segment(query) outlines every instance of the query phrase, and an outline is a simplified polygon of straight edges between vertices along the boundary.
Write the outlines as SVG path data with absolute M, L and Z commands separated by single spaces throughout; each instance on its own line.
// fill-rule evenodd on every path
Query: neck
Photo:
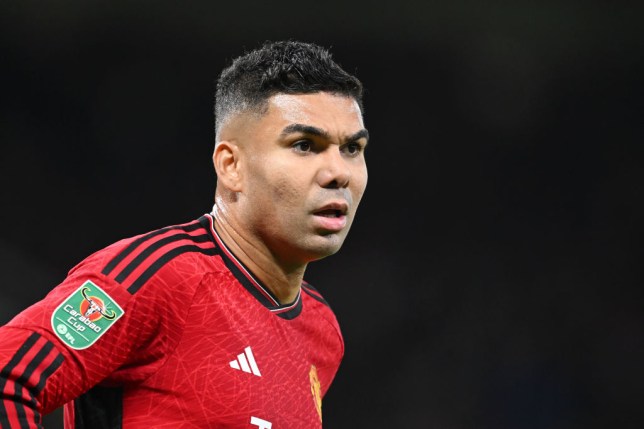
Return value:
M 290 304 L 296 299 L 300 289 L 306 267 L 306 265 L 295 267 L 286 267 L 277 260 L 261 240 L 250 235 L 246 229 L 241 228 L 215 205 L 213 212 L 215 230 L 228 248 L 257 278 L 277 299 L 282 304 Z

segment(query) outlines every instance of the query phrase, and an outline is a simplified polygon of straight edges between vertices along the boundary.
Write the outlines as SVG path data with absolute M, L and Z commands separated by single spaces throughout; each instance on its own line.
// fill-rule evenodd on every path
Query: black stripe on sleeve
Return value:
M 0 372 L 0 427 L 5 428 L 5 427 L 10 428 L 10 423 L 8 417 L 8 412 L 5 405 L 5 398 L 11 397 L 4 393 L 5 388 L 10 375 L 13 370 L 31 349 L 41 336 L 37 333 L 33 333 L 18 350 L 13 357 Z
M 61 366 L 64 361 L 62 354 L 58 353 L 57 357 L 50 364 L 42 373 L 38 383 L 33 390 L 34 391 L 34 395 L 31 401 L 30 405 L 35 409 L 37 405 L 37 397 L 44 388 L 46 384 L 47 379 Z M 41 424 L 42 422 L 42 416 L 36 411 L 36 417 Z
M 176 230 L 180 229 L 186 232 L 190 232 L 198 229 L 202 226 L 199 222 L 195 222 L 188 225 L 182 226 L 172 226 L 159 229 L 142 236 L 132 242 L 124 249 L 115 256 L 105 267 L 102 271 L 102 274 L 109 275 L 119 263 L 129 255 L 138 247 L 143 243 L 170 230 Z
M 157 250 L 166 245 L 173 242 L 187 239 L 197 243 L 201 243 L 211 241 L 207 234 L 197 236 L 193 236 L 186 233 L 180 233 L 166 237 L 150 245 L 132 260 L 115 278 L 118 283 L 122 283 L 141 263 Z
M 38 383 L 33 390 L 35 394 L 34 398 L 44 389 L 47 379 L 61 366 L 64 361 L 64 356 L 59 352 L 57 356 L 50 364 L 42 373 Z
M 211 256 L 216 255 L 219 251 L 215 248 L 204 248 L 194 245 L 185 245 L 174 248 L 160 257 L 145 270 L 132 284 L 127 290 L 132 294 L 136 293 L 158 270 L 171 260 L 184 253 L 192 252 L 196 252 Z
M 64 358 L 61 353 L 57 352 L 57 356 L 43 372 L 42 372 L 37 385 L 32 388 L 32 398 L 30 402 L 30 405 L 35 411 L 37 407 L 37 397 L 44 388 L 46 384 L 47 379 L 63 364 Z M 36 419 L 41 423 L 42 417 L 36 410 Z
M 24 407 L 25 401 L 23 397 L 22 390 L 26 386 L 30 393 L 31 398 L 34 399 L 37 395 L 34 389 L 27 386 L 27 382 L 34 372 L 41 364 L 45 358 L 51 351 L 54 346 L 51 342 L 47 342 L 34 357 L 29 363 L 20 377 L 15 381 L 15 390 L 14 395 L 18 417 L 22 428 L 29 429 L 30 425 L 29 425 Z M 37 419 L 39 415 L 34 407 L 34 409 Z M 32 400 L 28 401 L 31 405 Z

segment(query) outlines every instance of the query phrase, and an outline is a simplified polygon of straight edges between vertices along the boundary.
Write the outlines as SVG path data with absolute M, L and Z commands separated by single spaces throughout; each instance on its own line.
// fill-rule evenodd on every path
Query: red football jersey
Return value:
M 295 302 L 283 306 L 226 247 L 214 230 L 213 217 L 208 214 L 193 222 L 122 240 L 92 255 L 71 270 L 67 278 L 41 301 L 30 307 L 0 329 L 0 427 L 40 427 L 41 415 L 65 404 L 65 428 L 289 428 L 318 428 L 322 426 L 322 401 L 340 365 L 345 347 L 336 318 L 323 297 L 305 282 Z

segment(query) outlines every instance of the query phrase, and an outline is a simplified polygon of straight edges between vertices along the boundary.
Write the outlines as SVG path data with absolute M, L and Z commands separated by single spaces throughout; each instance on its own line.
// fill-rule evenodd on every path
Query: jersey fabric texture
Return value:
M 65 404 L 65 428 L 239 428 L 322 428 L 321 401 L 335 376 L 345 350 L 337 320 L 324 298 L 311 285 L 304 283 L 295 302 L 283 306 L 226 247 L 215 231 L 213 215 L 207 214 L 194 221 L 123 240 L 93 254 L 71 270 L 67 278 L 39 302 L 22 312 L 0 330 L 0 428 L 41 428 L 41 416 Z

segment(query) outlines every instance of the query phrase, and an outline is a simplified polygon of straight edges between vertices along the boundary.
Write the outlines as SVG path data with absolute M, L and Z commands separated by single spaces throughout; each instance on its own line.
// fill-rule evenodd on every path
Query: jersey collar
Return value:
M 204 216 L 208 223 L 208 229 L 220 252 L 219 253 L 227 267 L 243 287 L 263 305 L 273 313 L 282 318 L 289 320 L 295 318 L 301 313 L 302 308 L 301 287 L 293 303 L 281 304 L 275 296 L 234 254 L 226 245 L 217 232 L 214 225 L 214 214 L 211 213 Z

